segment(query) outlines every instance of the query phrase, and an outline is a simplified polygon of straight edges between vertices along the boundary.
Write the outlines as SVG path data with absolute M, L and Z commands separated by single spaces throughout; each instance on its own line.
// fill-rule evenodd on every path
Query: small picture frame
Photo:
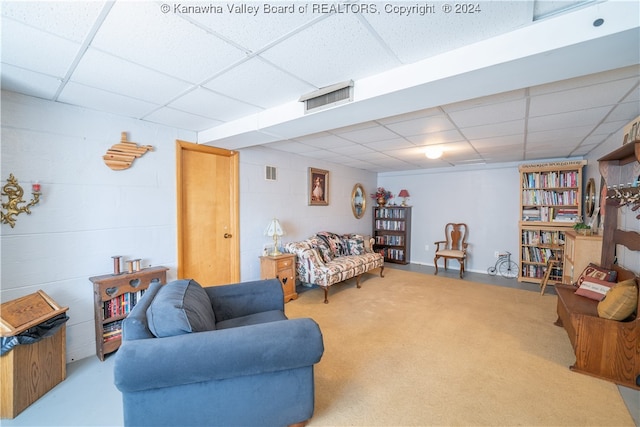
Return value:
M 309 198 L 309 205 L 314 206 L 327 206 L 329 203 L 329 171 L 315 168 L 309 168 L 309 180 L 308 184 Z

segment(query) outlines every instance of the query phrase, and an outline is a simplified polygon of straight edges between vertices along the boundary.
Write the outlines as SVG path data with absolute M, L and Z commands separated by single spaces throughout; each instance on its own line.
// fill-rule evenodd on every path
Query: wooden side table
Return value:
M 270 279 L 275 278 L 279 279 L 282 285 L 284 294 L 284 301 L 285 303 L 293 299 L 297 299 L 298 295 L 296 291 L 296 272 L 295 268 L 296 256 L 295 254 L 284 254 L 276 256 L 260 256 L 261 268 L 261 279 Z

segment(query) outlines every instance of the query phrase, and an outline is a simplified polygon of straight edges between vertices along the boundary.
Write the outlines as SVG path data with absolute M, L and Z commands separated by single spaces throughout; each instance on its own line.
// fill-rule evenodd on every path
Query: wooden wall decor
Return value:
M 149 145 L 141 146 L 134 142 L 127 141 L 127 133 L 122 131 L 120 143 L 113 145 L 110 149 L 109 148 L 103 158 L 106 165 L 113 170 L 122 170 L 127 169 L 131 166 L 135 159 L 140 157 L 148 151 L 153 151 L 153 146 Z

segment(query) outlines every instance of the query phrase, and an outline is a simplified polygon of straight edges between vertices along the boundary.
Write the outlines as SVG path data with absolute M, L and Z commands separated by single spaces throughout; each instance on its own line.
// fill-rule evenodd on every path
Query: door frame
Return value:
M 182 140 L 176 140 L 176 180 L 177 232 L 177 278 L 183 278 L 184 253 L 183 232 L 181 225 L 183 222 L 183 215 L 182 208 L 184 200 L 184 196 L 182 193 L 182 155 L 184 150 L 210 155 L 215 155 L 230 158 L 230 163 L 229 190 L 230 194 L 229 212 L 232 223 L 229 228 L 233 236 L 230 240 L 231 246 L 231 264 L 229 283 L 238 283 L 240 280 L 240 263 L 239 190 L 239 152 L 195 143 Z

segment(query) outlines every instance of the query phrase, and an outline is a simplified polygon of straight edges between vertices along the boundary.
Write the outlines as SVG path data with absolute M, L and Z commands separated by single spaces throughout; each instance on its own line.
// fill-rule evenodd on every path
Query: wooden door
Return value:
M 238 186 L 238 152 L 177 140 L 176 146 L 177 178 L 178 278 L 192 278 L 203 286 L 208 286 L 239 282 L 240 275 L 239 262 L 239 209 Z

